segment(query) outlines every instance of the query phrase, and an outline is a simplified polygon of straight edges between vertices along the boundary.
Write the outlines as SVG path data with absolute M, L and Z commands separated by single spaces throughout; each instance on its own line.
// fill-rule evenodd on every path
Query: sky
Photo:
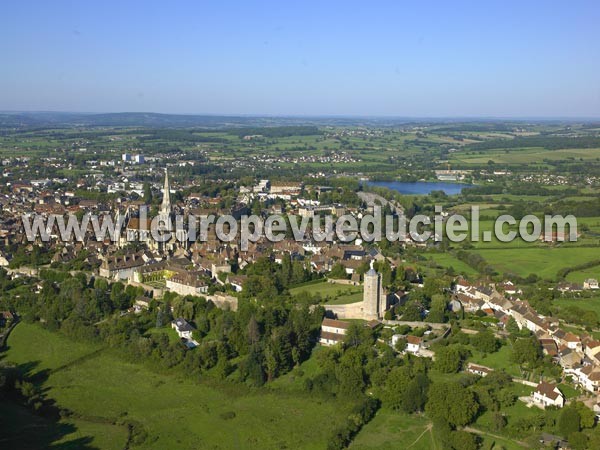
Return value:
M 51 1 L 5 0 L 0 3 L 0 111 L 149 112 L 199 114 L 389 116 L 410 117 L 600 117 L 600 1 L 401 1 L 228 1 Z

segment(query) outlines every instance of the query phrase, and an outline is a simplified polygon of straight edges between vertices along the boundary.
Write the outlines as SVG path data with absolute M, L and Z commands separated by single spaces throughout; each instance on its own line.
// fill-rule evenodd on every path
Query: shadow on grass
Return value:
M 47 388 L 42 388 L 50 373 L 48 369 L 36 370 L 39 365 L 39 360 L 16 365 L 6 363 L 5 359 L 1 357 L 0 364 L 0 448 L 13 449 L 78 449 L 91 450 L 97 448 L 91 445 L 93 437 L 87 436 L 64 440 L 68 436 L 77 432 L 77 428 L 73 423 L 67 422 L 70 412 L 60 408 L 56 405 L 55 401 L 46 397 Z M 29 396 L 25 395 L 23 391 L 17 387 L 17 380 L 22 380 L 33 385 L 28 391 Z

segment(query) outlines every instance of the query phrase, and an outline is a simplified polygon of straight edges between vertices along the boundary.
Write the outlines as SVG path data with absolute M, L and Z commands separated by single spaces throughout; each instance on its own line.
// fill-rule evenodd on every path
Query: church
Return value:
M 129 244 L 135 242 L 141 242 L 145 243 L 150 251 L 155 252 L 163 256 L 169 256 L 179 249 L 187 250 L 189 246 L 187 230 L 177 228 L 171 200 L 171 190 L 169 178 L 168 169 L 165 168 L 165 173 L 162 202 L 157 216 L 153 217 L 148 217 L 141 210 L 134 213 L 130 207 L 126 209 L 124 222 L 126 223 L 125 233 L 121 235 L 119 243 L 120 247 L 124 247 Z

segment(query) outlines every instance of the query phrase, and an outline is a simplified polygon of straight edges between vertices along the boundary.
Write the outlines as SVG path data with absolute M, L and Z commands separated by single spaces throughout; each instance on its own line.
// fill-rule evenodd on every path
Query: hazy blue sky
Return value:
M 371 1 L 365 2 L 297 1 L 234 2 L 224 1 L 48 1 L 6 0 L 0 4 L 0 110 L 129 111 L 236 114 L 449 116 L 600 116 L 600 1 Z

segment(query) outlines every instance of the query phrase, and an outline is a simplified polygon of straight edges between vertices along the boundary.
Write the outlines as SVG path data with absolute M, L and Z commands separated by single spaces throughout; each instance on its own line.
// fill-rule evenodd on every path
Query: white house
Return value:
M 407 342 L 406 351 L 415 354 L 419 352 L 421 348 L 422 339 L 419 337 L 410 335 L 408 336 L 407 337 Z
M 485 377 L 490 373 L 494 370 L 488 367 L 475 364 L 471 363 L 468 363 L 467 368 L 467 372 L 478 375 L 482 377 Z
M 600 287 L 599 283 L 597 279 L 589 278 L 590 279 L 586 279 L 583 284 L 583 289 L 589 290 L 587 289 L 592 289 L 597 290 L 595 289 L 600 289 Z
M 189 295 L 196 296 L 208 293 L 208 285 L 199 276 L 198 272 L 182 272 L 184 273 L 177 274 L 166 280 L 166 288 L 181 295 Z
M 323 345 L 327 346 L 334 345 L 338 343 L 343 341 L 345 335 L 350 324 L 347 322 L 326 318 L 324 318 L 321 326 L 321 330 L 319 342 Z
M 565 400 L 563 395 L 556 385 L 551 383 L 545 382 L 542 381 L 536 388 L 533 394 L 533 402 L 542 408 L 545 408 L 549 406 L 554 406 L 559 408 L 563 408 Z
M 599 369 L 592 365 L 585 366 L 581 366 L 575 367 L 569 370 L 565 370 L 565 372 L 573 376 L 573 381 L 574 381 L 589 392 L 594 393 L 598 392 L 600 389 L 600 369 Z
M 192 333 L 194 329 L 185 319 L 181 318 L 177 318 L 171 322 L 172 328 L 176 330 L 180 338 L 191 340 L 192 338 Z

